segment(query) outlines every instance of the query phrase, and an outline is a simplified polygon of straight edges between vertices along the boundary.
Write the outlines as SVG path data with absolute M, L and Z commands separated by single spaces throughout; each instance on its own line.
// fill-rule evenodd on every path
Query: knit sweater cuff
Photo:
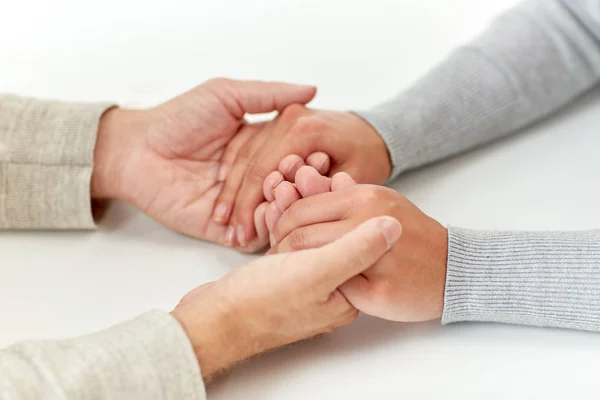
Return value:
M 442 324 L 463 321 L 483 321 L 600 331 L 600 231 L 572 232 L 510 232 L 476 231 L 451 227 L 449 230 L 447 272 Z
M 35 341 L 18 343 L 0 352 L 0 392 L 11 398 L 144 399 L 175 399 L 204 400 L 206 396 L 199 366 L 191 344 L 180 324 L 168 312 L 152 311 L 134 319 L 100 332 L 74 339 L 51 341 Z
M 515 99 L 508 82 L 492 62 L 474 48 L 465 46 L 453 52 L 447 59 L 432 70 L 428 74 L 394 98 L 368 111 L 354 112 L 374 127 L 386 144 L 391 157 L 393 168 L 390 180 L 395 179 L 401 172 L 419 167 L 455 154 L 467 148 L 476 146 L 490 140 L 486 135 L 472 132 L 489 131 L 501 136 L 511 129 L 500 116 L 505 115 L 508 108 L 514 106 Z M 497 127 L 502 122 L 502 128 Z
M 108 104 L 72 104 L 53 101 L 41 101 L 15 96 L 0 96 L 0 229 L 94 228 L 90 192 L 90 184 L 93 165 L 93 155 L 100 117 L 112 105 Z

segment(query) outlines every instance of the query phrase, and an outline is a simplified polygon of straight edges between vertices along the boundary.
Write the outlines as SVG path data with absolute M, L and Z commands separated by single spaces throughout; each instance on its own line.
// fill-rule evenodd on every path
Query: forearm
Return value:
M 92 173 L 94 166 L 94 153 L 101 117 L 111 106 L 107 104 L 74 104 L 51 101 L 41 101 L 9 95 L 0 96 L 0 229 L 94 228 L 90 190 Z
M 566 7 L 567 1 L 553 0 L 529 0 L 497 18 L 490 28 L 476 39 L 455 51 L 445 60 L 415 84 L 390 101 L 370 111 L 358 113 L 378 131 L 386 142 L 394 167 L 392 178 L 402 172 L 461 152 L 515 132 L 564 106 L 599 82 L 600 76 L 600 51 L 598 39 L 589 25 L 599 23 L 591 18 L 581 19 L 587 9 L 600 5 L 598 1 L 578 2 L 578 6 Z
M 100 398 L 115 399 L 205 399 L 205 393 L 199 367 L 191 344 L 182 328 L 175 319 L 166 313 L 154 311 L 105 331 L 79 338 L 68 340 L 18 343 L 0 352 L 0 397 L 8 399 L 50 398 L 57 399 L 96 399 Z
M 462 321 L 485 321 L 600 331 L 600 231 L 572 232 L 489 232 L 450 228 L 448 240 L 448 256 L 443 317 L 442 323 Z

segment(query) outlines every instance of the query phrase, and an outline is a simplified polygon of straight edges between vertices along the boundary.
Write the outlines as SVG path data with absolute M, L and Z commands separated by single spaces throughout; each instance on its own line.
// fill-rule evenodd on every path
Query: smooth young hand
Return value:
M 364 221 L 376 216 L 391 216 L 401 222 L 403 227 L 402 238 L 372 267 L 340 287 L 341 292 L 360 311 L 385 319 L 408 322 L 441 318 L 443 307 L 447 252 L 447 230 L 439 223 L 426 215 L 407 199 L 395 191 L 381 186 L 356 184 L 349 175 L 341 173 L 331 179 L 321 176 L 313 169 L 307 166 L 300 169 L 295 178 L 295 186 L 288 182 L 281 183 L 274 190 L 275 201 L 267 207 L 267 227 L 272 230 L 273 254 L 319 247 L 337 239 Z

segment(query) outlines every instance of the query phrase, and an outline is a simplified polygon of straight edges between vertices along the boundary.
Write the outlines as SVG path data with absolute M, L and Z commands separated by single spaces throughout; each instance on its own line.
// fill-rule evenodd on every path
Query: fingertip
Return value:
M 277 222 L 281 214 L 275 202 L 271 202 L 267 208 L 265 217 L 267 228 L 271 234 L 274 232 L 274 229 Z
M 378 231 L 379 230 L 384 234 L 386 241 L 388 245 L 388 249 L 394 245 L 398 241 L 402 234 L 403 229 L 401 223 L 396 219 L 389 216 L 385 216 L 380 218 L 377 222 Z
M 219 182 L 223 182 L 226 180 L 229 169 L 229 165 L 225 163 L 222 163 L 219 169 L 217 179 Z
M 348 188 L 357 184 L 355 180 L 351 176 L 345 172 L 339 172 L 334 175 L 331 179 L 331 191 L 335 191 L 342 190 Z
M 294 182 L 295 176 L 297 172 L 301 167 L 305 165 L 303 160 L 299 155 L 293 154 L 285 157 L 281 160 L 278 166 L 278 169 L 285 179 L 291 182 Z
M 227 223 L 229 217 L 230 209 L 229 205 L 227 203 L 223 202 L 219 202 L 215 207 L 213 214 L 213 221 L 220 224 L 224 224 Z
M 309 155 L 306 160 L 306 164 L 316 169 L 318 173 L 322 175 L 326 175 L 329 171 L 331 163 L 329 155 L 323 152 L 316 152 Z
M 225 236 L 224 242 L 226 246 L 231 247 L 235 247 L 236 242 L 235 235 L 236 235 L 235 228 L 232 226 L 228 226 Z
M 264 240 L 268 239 L 269 232 L 266 223 L 266 211 L 268 207 L 269 203 L 267 202 L 262 202 L 256 209 L 254 215 L 254 222 L 256 229 L 257 234 L 259 239 L 263 239 Z
M 272 171 L 265 179 L 263 185 L 263 194 L 265 198 L 268 202 L 272 202 L 275 198 L 274 199 L 273 191 L 284 179 L 283 175 L 278 171 Z
M 296 186 L 298 191 L 302 197 L 308 197 L 330 191 L 331 185 L 331 179 L 318 173 L 318 172 L 314 167 L 306 166 L 299 169 L 296 175 Z
M 301 198 L 301 196 L 294 185 L 288 181 L 284 181 L 275 188 L 274 195 L 275 199 L 275 203 L 280 212 L 284 213 L 293 203 Z

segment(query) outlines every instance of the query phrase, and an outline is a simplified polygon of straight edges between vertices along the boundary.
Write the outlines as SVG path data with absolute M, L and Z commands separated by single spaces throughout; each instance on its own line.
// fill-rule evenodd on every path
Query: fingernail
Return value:
M 223 203 L 219 203 L 214 210 L 213 219 L 216 222 L 222 222 L 225 220 L 228 209 L 228 208 L 227 204 Z
M 226 246 L 232 247 L 233 245 L 235 234 L 235 230 L 233 226 L 229 226 L 226 232 L 225 238 L 225 242 Z
M 284 177 L 281 175 L 278 180 L 274 183 L 272 190 L 272 193 L 274 196 L 276 188 L 284 181 Z
M 222 182 L 226 179 L 228 171 L 229 171 L 229 167 L 227 164 L 223 163 L 220 167 L 218 173 L 218 181 Z
M 272 247 L 276 244 L 276 240 L 275 236 L 271 233 L 269 236 L 270 246 Z
M 246 235 L 244 227 L 241 225 L 240 224 L 237 228 L 237 236 L 239 244 L 243 247 L 247 244 L 246 241 Z
M 384 235 L 389 248 L 393 246 L 397 241 L 400 237 L 402 232 L 402 228 L 400 224 L 397 220 L 390 218 L 386 218 L 379 222 L 379 227 Z

